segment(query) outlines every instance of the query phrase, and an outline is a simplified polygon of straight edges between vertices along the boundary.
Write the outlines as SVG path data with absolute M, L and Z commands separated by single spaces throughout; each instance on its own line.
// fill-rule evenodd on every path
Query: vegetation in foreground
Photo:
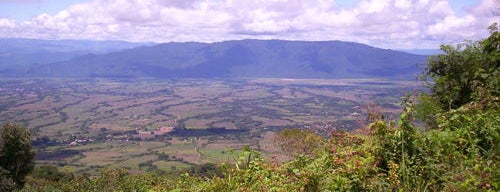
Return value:
M 419 102 L 416 106 L 413 97 L 409 96 L 403 98 L 402 102 L 403 110 L 398 120 L 388 120 L 374 112 L 368 117 L 371 121 L 369 134 L 334 131 L 327 140 L 313 135 L 314 133 L 302 130 L 288 130 L 280 133 L 277 140 L 285 150 L 296 155 L 293 160 L 279 165 L 273 162 L 265 162 L 258 152 L 248 149 L 242 152 L 238 161 L 234 165 L 223 164 L 213 168 L 212 174 L 194 174 L 184 173 L 175 179 L 153 173 L 132 174 L 120 169 L 104 169 L 99 176 L 73 175 L 66 176 L 55 170 L 41 172 L 37 171 L 31 176 L 22 191 L 499 191 L 500 173 L 498 168 L 500 144 L 500 93 L 498 85 L 500 84 L 500 34 L 495 24 L 491 26 L 491 36 L 483 41 L 465 43 L 456 47 L 442 46 L 446 53 L 430 59 L 426 75 L 434 80 L 429 94 L 418 93 Z

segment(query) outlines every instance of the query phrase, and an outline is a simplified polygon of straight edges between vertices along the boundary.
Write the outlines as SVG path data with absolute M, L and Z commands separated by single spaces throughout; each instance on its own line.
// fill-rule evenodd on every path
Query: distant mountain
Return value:
M 433 55 L 442 54 L 443 52 L 442 50 L 438 49 L 401 49 L 403 50 L 398 50 L 400 51 L 409 53 L 413 54 L 422 55 Z
M 354 78 L 375 77 L 398 78 L 414 78 L 419 72 L 427 57 L 396 51 L 377 48 L 357 43 L 337 41 L 321 41 L 317 42 L 303 41 L 263 40 L 240 40 L 215 43 L 168 43 L 151 46 L 139 47 L 101 55 L 86 55 L 67 61 L 34 66 L 24 75 L 31 76 L 58 77 L 117 77 L 132 78 L 143 77 L 166 78 L 214 78 L 257 77 L 292 78 Z
M 21 73 L 34 64 L 44 64 L 58 62 L 72 59 L 73 57 L 89 54 L 103 54 L 130 48 L 147 45 L 153 45 L 150 43 L 134 43 L 119 41 L 101 41 L 79 40 L 43 40 L 33 39 L 11 38 L 6 38 L 4 39 L 0 39 L 0 76 L 9 76 Z

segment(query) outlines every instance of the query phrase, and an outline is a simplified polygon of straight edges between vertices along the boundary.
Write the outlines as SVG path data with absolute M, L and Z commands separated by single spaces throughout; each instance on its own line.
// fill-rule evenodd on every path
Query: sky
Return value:
M 500 0 L 327 0 L 0 0 L 0 38 L 70 39 L 105 40 L 117 40 L 137 42 L 184 42 L 188 41 L 209 42 L 243 39 L 273 39 L 319 41 L 337 40 L 358 42 L 384 48 L 399 49 L 436 49 L 442 44 L 455 44 L 465 39 L 477 40 L 488 36 L 487 27 L 494 22 L 500 22 Z

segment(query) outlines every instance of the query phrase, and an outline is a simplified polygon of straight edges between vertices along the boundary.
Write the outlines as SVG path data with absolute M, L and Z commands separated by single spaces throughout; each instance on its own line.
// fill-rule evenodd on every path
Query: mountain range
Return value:
M 196 42 L 151 44 L 139 44 L 120 42 L 111 42 L 103 43 L 99 49 L 88 49 L 90 46 L 74 46 L 63 51 L 56 46 L 51 51 L 50 46 L 39 45 L 39 49 L 55 55 L 62 54 L 55 60 L 51 60 L 44 57 L 35 55 L 25 56 L 21 54 L 21 58 L 32 61 L 32 63 L 22 63 L 23 69 L 16 68 L 16 61 L 9 65 L 2 63 L 4 70 L 0 72 L 0 76 L 33 77 L 60 77 L 83 78 L 99 77 L 120 78 L 238 78 L 243 77 L 258 78 L 262 77 L 269 78 L 358 78 L 377 77 L 399 79 L 410 79 L 419 74 L 428 56 L 412 54 L 400 51 L 378 48 L 358 43 L 339 41 L 296 41 L 274 40 L 236 40 L 212 43 L 200 43 Z
M 444 52 L 442 50 L 438 49 L 402 49 L 397 51 L 401 51 L 413 54 L 422 55 L 433 55 L 444 54 Z
M 23 76 L 25 71 L 34 65 L 39 64 L 45 64 L 69 60 L 78 56 L 90 54 L 103 54 L 130 48 L 147 45 L 152 45 L 152 43 L 135 43 L 120 41 L 103 41 L 81 40 L 44 40 L 36 39 L 14 38 L 5 38 L 0 40 L 0 76 Z

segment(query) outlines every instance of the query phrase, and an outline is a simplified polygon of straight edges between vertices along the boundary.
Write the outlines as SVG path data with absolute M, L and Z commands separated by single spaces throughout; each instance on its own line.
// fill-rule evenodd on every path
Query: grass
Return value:
M 166 171 L 176 170 L 189 168 L 192 165 L 184 163 L 177 161 L 154 161 L 152 164 L 157 167 L 157 168 L 161 170 Z
M 218 163 L 229 162 L 233 162 L 237 159 L 238 155 L 237 155 L 239 150 L 231 150 L 211 149 L 203 149 L 199 151 L 202 155 L 202 158 L 201 163 Z
M 143 163 L 150 161 L 152 162 L 158 160 L 158 157 L 155 155 L 141 155 L 136 157 L 130 158 L 128 158 L 122 161 L 112 164 L 115 166 L 128 168 L 135 169 L 141 169 L 140 164 Z

